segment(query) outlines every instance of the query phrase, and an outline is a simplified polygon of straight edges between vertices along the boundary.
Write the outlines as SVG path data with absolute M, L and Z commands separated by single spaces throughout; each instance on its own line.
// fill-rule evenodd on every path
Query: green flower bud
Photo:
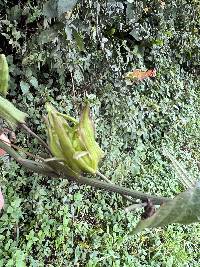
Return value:
M 47 125 L 49 145 L 51 151 L 54 156 L 62 161 L 65 166 L 76 175 L 78 176 L 82 173 L 90 173 L 95 174 L 98 168 L 98 164 L 100 160 L 103 156 L 103 152 L 95 141 L 94 130 L 89 114 L 89 106 L 87 105 L 84 109 L 79 122 L 75 119 L 67 115 L 58 112 L 49 104 L 47 104 L 46 107 L 48 114 L 48 120 Z M 69 126 L 69 120 L 71 123 Z
M 4 119 L 12 129 L 15 129 L 18 125 L 20 123 L 25 123 L 25 119 L 27 116 L 27 114 L 17 109 L 11 102 L 6 99 L 2 97 L 0 97 L 0 118 Z
M 6 96 L 8 91 L 9 72 L 8 64 L 6 58 L 4 54 L 0 54 L 0 93 L 2 96 Z
M 84 108 L 82 112 L 78 128 L 78 134 L 82 147 L 83 147 L 87 150 L 92 161 L 91 162 L 91 166 L 94 170 L 94 172 L 95 174 L 98 168 L 99 161 L 103 158 L 104 154 L 103 152 L 96 141 L 95 140 L 95 135 L 94 126 L 90 116 L 90 109 L 88 103 Z

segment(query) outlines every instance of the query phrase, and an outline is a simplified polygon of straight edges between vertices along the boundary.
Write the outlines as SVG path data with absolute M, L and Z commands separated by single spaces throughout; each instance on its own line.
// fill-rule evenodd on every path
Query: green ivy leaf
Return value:
M 80 51 L 84 51 L 85 49 L 83 39 L 80 34 L 81 33 L 79 33 L 75 30 L 74 29 L 73 33 L 77 46 L 78 50 Z
M 30 80 L 30 83 L 34 88 L 38 88 L 38 82 L 36 78 L 32 76 Z
M 58 15 L 60 16 L 64 13 L 69 11 L 73 9 L 77 2 L 77 0 L 67 0 L 69 1 L 63 0 L 58 0 L 58 4 L 57 2 L 58 8 Z
M 29 92 L 30 86 L 29 84 L 23 81 L 21 81 L 20 84 L 21 89 L 23 94 L 27 94 Z
M 44 3 L 43 7 L 43 11 L 44 15 L 45 16 L 50 19 L 60 16 L 61 16 L 65 13 L 72 10 L 76 4 L 78 0 L 50 0 L 45 3 Z
M 173 223 L 188 224 L 196 222 L 200 222 L 200 181 L 198 181 L 195 187 L 184 192 L 179 194 L 179 195 L 172 200 L 162 205 L 158 211 L 152 216 L 151 217 L 144 220 L 141 220 L 136 227 L 133 232 L 134 234 L 137 233 L 146 228 L 151 228 L 160 227 Z
M 45 4 L 44 2 L 43 8 L 43 12 L 44 16 L 48 18 L 49 19 L 51 19 L 57 17 L 57 1 L 55 0 L 51 0 L 47 1 Z

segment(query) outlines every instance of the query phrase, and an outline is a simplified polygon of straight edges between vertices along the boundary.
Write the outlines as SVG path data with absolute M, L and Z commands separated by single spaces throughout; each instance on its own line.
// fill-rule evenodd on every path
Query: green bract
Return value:
M 25 123 L 25 119 L 28 115 L 25 113 L 19 110 L 9 101 L 2 97 L 0 97 L 0 118 L 4 119 L 9 125 L 11 128 L 15 129 L 18 125 L 20 123 Z
M 0 54 L 0 94 L 4 96 L 6 96 L 8 89 L 9 74 L 9 70 L 8 65 L 6 58 L 4 54 Z
M 98 164 L 103 156 L 103 152 L 95 140 L 94 129 L 89 114 L 89 107 L 87 104 L 84 108 L 79 122 L 75 119 L 67 115 L 62 114 L 55 110 L 50 104 L 46 104 L 46 107 L 48 114 L 47 128 L 49 145 L 52 153 L 57 159 L 63 162 L 67 169 L 67 172 L 69 175 L 78 176 L 82 173 L 88 173 L 95 174 L 98 169 Z M 74 125 L 71 126 L 69 125 L 69 121 Z

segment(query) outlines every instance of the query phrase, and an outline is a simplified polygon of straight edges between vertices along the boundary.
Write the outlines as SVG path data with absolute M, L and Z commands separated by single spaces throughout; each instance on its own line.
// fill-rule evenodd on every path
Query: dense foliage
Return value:
M 184 162 L 193 176 L 197 177 L 198 173 L 197 164 L 199 160 L 199 132 L 200 128 L 199 109 L 200 105 L 199 82 L 199 2 L 182 0 L 174 1 L 145 0 L 125 1 L 70 1 L 70 5 L 61 0 L 42 3 L 38 1 L 5 1 L 0 3 L 1 16 L 0 33 L 0 52 L 8 55 L 10 70 L 10 99 L 16 102 L 17 106 L 30 115 L 28 123 L 39 133 L 45 137 L 45 130 L 41 121 L 44 114 L 44 103 L 48 101 L 52 103 L 61 111 L 76 116 L 83 99 L 88 98 L 92 104 L 98 142 L 106 153 L 101 169 L 114 182 L 132 188 L 165 196 L 173 196 L 183 189 L 176 179 L 175 174 L 168 161 L 162 154 L 161 147 L 163 143 L 173 149 L 177 158 Z M 69 183 L 65 180 L 54 180 L 31 174 L 20 168 L 14 161 L 1 167 L 1 180 L 6 201 L 6 208 L 0 219 L 0 266 L 164 266 L 197 266 L 200 261 L 198 245 L 200 241 L 200 225 L 193 225 L 186 227 L 174 225 L 166 228 L 149 231 L 134 236 L 130 234 L 138 219 L 139 214 L 134 212 L 127 214 L 121 209 L 124 201 L 120 196 L 99 191 L 94 191 L 89 187 Z M 154 67 L 158 70 L 155 78 L 129 84 L 123 78 L 124 73 L 133 69 L 149 69 Z M 38 146 L 37 141 L 18 134 L 18 145 L 26 146 L 28 151 L 35 153 Z

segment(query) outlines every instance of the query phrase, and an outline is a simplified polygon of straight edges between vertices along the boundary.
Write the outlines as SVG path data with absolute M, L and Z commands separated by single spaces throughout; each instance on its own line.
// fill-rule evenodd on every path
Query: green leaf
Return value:
M 29 84 L 23 81 L 21 81 L 20 84 L 21 89 L 23 94 L 27 94 L 29 92 L 30 86 Z
M 195 187 L 184 192 L 179 194 L 179 195 L 172 200 L 162 205 L 158 211 L 152 216 L 151 217 L 144 220 L 141 220 L 136 227 L 133 232 L 134 234 L 137 233 L 146 228 L 151 228 L 160 227 L 173 223 L 188 224 L 196 222 L 200 222 L 200 181 L 198 181 Z
M 60 16 L 64 13 L 69 11 L 73 9 L 77 2 L 77 0 L 58 0 L 58 4 L 57 2 L 58 8 L 58 15 Z
M 15 252 L 16 260 L 16 267 L 26 267 L 25 260 L 25 256 L 23 252 L 24 251 L 18 250 Z
M 57 1 L 55 0 L 51 0 L 47 1 L 45 4 L 44 2 L 43 8 L 43 12 L 44 16 L 50 19 L 57 17 L 58 13 L 57 12 Z
M 75 30 L 74 29 L 73 33 L 77 46 L 79 51 L 84 51 L 85 49 L 83 39 L 80 34 L 81 33 L 79 33 Z
M 56 30 L 52 27 L 53 28 L 43 30 L 40 34 L 38 38 L 38 42 L 41 44 L 46 44 L 51 42 L 55 42 L 55 41 L 57 38 L 58 34 L 57 30 Z
M 60 16 L 61 16 L 65 13 L 72 10 L 76 4 L 78 0 L 50 0 L 43 4 L 43 10 L 44 16 L 50 19 Z
M 38 88 L 38 82 L 36 78 L 32 76 L 30 80 L 31 85 L 35 88 Z

